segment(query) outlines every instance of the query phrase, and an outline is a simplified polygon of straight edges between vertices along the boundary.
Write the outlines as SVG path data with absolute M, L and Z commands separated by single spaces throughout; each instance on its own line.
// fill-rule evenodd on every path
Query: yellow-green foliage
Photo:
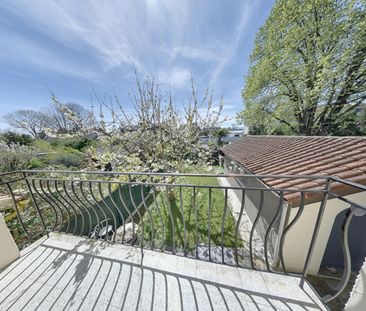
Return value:
M 272 133 L 280 128 L 284 134 L 321 135 L 332 134 L 334 125 L 343 121 L 342 116 L 352 111 L 356 113 L 352 106 L 359 105 L 366 100 L 366 0 L 357 1 L 349 0 L 340 1 L 332 0 L 300 1 L 296 0 L 277 0 L 265 24 L 258 31 L 250 61 L 250 67 L 243 90 L 244 110 L 238 117 L 249 127 L 263 127 L 265 132 Z

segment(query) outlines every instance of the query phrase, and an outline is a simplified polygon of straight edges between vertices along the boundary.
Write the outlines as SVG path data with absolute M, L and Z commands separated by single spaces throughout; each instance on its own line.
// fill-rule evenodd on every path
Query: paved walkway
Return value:
M 305 310 L 326 310 L 307 284 L 301 290 L 298 278 L 233 267 L 146 250 L 142 254 L 140 249 L 122 245 L 117 245 L 61 234 L 51 234 L 50 238 L 44 238 L 28 247 L 23 253 L 21 258 L 0 273 L 0 310 L 153 310 Z

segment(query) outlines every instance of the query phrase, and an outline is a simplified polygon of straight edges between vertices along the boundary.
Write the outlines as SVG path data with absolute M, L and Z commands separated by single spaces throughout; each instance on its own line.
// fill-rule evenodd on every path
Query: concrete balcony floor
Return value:
M 151 251 L 144 250 L 143 257 L 139 248 L 113 244 L 62 234 L 53 234 L 48 238 L 43 238 L 23 251 L 19 259 L 0 272 L 0 310 L 153 310 L 327 310 L 307 284 L 301 289 L 299 285 L 300 278 L 239 268 Z

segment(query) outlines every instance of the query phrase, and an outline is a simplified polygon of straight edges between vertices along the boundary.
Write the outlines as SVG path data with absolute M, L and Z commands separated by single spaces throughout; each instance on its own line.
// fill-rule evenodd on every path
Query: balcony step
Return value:
M 0 272 L 0 310 L 146 310 L 298 310 L 327 310 L 306 282 L 303 290 L 299 286 L 299 278 L 217 264 L 169 254 L 146 250 L 142 253 L 140 249 L 132 246 L 119 245 L 62 234 L 52 233 L 49 238 L 44 237 L 24 250 L 21 257 L 5 269 Z

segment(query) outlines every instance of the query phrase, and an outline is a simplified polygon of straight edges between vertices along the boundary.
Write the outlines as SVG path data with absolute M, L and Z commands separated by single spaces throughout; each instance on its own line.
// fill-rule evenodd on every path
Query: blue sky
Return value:
M 101 95 L 114 89 L 126 108 L 131 105 L 128 96 L 134 87 L 134 67 L 140 75 L 157 76 L 163 86 L 170 86 L 177 101 L 182 102 L 188 98 L 191 75 L 201 90 L 206 86 L 211 86 L 217 96 L 223 95 L 226 103 L 224 115 L 230 117 L 242 109 L 241 91 L 245 75 L 248 69 L 248 62 L 257 30 L 264 22 L 273 4 L 273 0 L 244 0 L 240 1 L 188 0 L 105 1 L 85 0 L 81 1 L 1 0 L 0 8 L 0 115 L 19 109 L 45 110 L 51 104 L 50 95 L 46 85 L 64 102 L 76 102 L 84 105 L 88 108 L 90 104 L 90 95 L 93 88 Z M 6 124 L 0 120 L 0 128 L 7 128 Z

